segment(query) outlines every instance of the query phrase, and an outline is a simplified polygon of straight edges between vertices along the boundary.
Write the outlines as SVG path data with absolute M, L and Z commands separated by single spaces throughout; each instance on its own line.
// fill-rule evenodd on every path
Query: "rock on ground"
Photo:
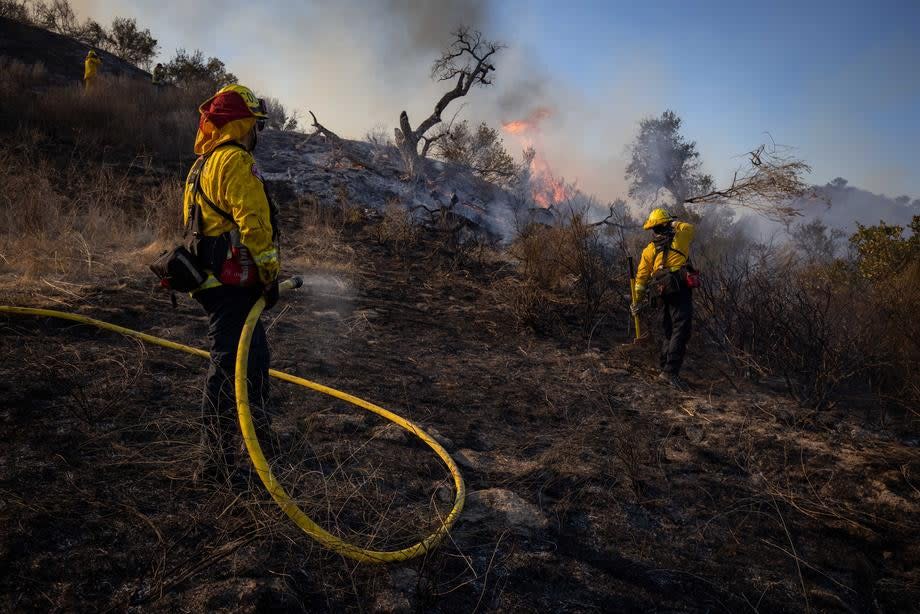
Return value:
M 497 488 L 491 488 L 470 493 L 467 497 L 466 504 L 462 518 L 467 522 L 477 522 L 490 519 L 506 523 L 510 528 L 518 530 L 537 530 L 546 528 L 548 524 L 547 519 L 536 505 L 528 502 L 510 490 Z

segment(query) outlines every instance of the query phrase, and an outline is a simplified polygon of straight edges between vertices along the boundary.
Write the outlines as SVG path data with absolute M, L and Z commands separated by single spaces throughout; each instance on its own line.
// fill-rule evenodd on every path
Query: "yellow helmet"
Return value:
M 90 49 L 87 55 L 89 56 L 87 57 L 97 57 L 97 55 L 95 51 L 91 49 Z
M 655 208 L 650 214 L 643 227 L 646 231 L 654 227 L 673 221 L 674 219 L 668 212 L 668 211 L 662 208 Z
M 227 92 L 236 92 L 241 96 L 249 109 L 256 118 L 263 120 L 268 118 L 267 108 L 264 99 L 258 98 L 249 88 L 239 84 L 230 84 L 220 89 L 217 93 L 217 95 Z

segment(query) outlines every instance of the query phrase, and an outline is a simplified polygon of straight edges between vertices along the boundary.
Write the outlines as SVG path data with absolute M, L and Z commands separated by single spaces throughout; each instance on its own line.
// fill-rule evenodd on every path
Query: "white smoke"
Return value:
M 430 80 L 430 67 L 456 27 L 464 25 L 481 30 L 486 37 L 509 45 L 496 58 L 495 86 L 473 90 L 469 96 L 453 103 L 443 114 L 447 120 L 462 106 L 461 117 L 497 126 L 543 105 L 556 109 L 553 120 L 545 125 L 544 155 L 556 174 L 606 202 L 624 193 L 622 150 L 634 133 L 637 119 L 663 105 L 661 71 L 640 53 L 627 64 L 595 77 L 602 86 L 598 98 L 583 96 L 579 88 L 540 64 L 538 50 L 521 43 L 523 23 L 510 24 L 499 19 L 498 4 L 491 0 L 454 0 L 436 3 L 423 0 L 387 0 L 371 3 L 343 0 L 333 3 L 302 4 L 274 0 L 258 3 L 191 3 L 169 0 L 154 3 L 107 0 L 73 0 L 77 14 L 108 24 L 114 16 L 134 17 L 160 41 L 162 59 L 169 60 L 177 48 L 200 49 L 208 56 L 218 56 L 242 82 L 279 100 L 305 118 L 309 109 L 315 112 L 322 123 L 345 137 L 360 139 L 375 125 L 386 126 L 391 137 L 401 111 L 406 110 L 415 126 L 432 112 L 434 103 L 451 86 Z M 520 155 L 518 143 L 505 139 L 510 153 Z

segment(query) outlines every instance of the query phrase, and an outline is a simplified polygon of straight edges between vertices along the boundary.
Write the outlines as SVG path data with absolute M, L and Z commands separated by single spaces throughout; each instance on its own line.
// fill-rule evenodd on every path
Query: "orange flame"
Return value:
M 504 130 L 510 134 L 519 135 L 524 133 L 530 129 L 532 126 L 523 120 L 515 120 L 502 125 L 503 130 Z
M 546 107 L 539 107 L 530 113 L 525 118 L 508 122 L 502 125 L 503 130 L 514 135 L 522 135 L 538 131 L 539 125 L 544 120 L 548 118 L 552 115 L 552 110 Z
M 569 195 L 564 179 L 555 177 L 548 163 L 535 145 L 535 141 L 541 141 L 539 127 L 543 120 L 551 117 L 552 113 L 551 109 L 544 107 L 538 107 L 523 119 L 515 120 L 502 124 L 502 129 L 509 134 L 517 136 L 525 148 L 534 147 L 535 154 L 530 163 L 532 197 L 538 206 L 547 208 L 566 199 Z
M 555 177 L 547 161 L 542 156 L 535 156 L 531 163 L 531 186 L 532 196 L 536 204 L 541 207 L 546 208 L 563 201 L 568 197 L 568 191 L 564 179 Z
M 543 208 L 548 208 L 565 200 L 567 197 L 568 192 L 562 179 L 558 179 L 549 177 L 545 186 L 541 189 L 535 188 L 533 196 L 536 203 Z

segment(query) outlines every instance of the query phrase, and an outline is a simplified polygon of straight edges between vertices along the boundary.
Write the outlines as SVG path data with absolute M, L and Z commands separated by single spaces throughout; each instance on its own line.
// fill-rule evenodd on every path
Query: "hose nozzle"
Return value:
M 300 276 L 294 276 L 278 284 L 279 288 L 283 290 L 292 290 L 300 288 L 304 285 L 303 278 Z

